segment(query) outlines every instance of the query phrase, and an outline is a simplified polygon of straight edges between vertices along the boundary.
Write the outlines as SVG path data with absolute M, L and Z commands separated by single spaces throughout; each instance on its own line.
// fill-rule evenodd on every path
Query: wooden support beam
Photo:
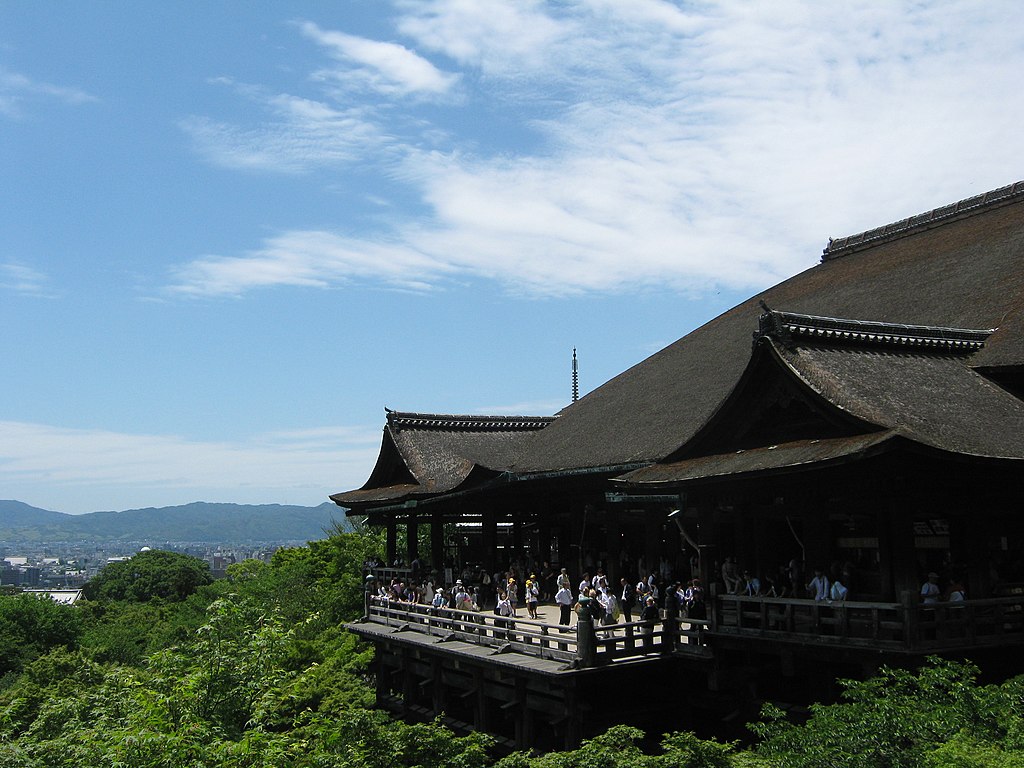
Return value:
M 386 519 L 386 564 L 389 568 L 394 563 L 397 557 L 397 525 L 394 517 L 389 515 Z
M 418 559 L 418 521 L 416 515 L 410 514 L 407 520 L 406 527 L 406 536 L 407 564 L 411 564 L 413 560 Z
M 444 561 L 444 535 L 443 518 L 440 512 L 434 512 L 431 517 L 430 527 L 431 549 L 430 555 L 431 567 L 439 573 L 443 573 Z
M 440 715 L 445 709 L 445 703 L 447 688 L 443 680 L 443 660 L 439 657 L 435 656 L 432 660 L 431 668 L 432 702 L 433 713 L 435 717 Z

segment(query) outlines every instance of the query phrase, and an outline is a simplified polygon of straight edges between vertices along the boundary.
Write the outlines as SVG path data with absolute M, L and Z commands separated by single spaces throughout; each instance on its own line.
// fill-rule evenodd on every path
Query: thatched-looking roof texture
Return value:
M 969 456 L 1024 459 L 1024 404 L 1018 399 L 1024 382 L 1024 181 L 851 237 L 830 241 L 819 264 L 749 299 L 597 388 L 550 419 L 510 421 L 508 429 L 443 426 L 467 417 L 435 417 L 440 425 L 402 427 L 390 413 L 378 464 L 363 490 L 332 496 L 339 504 L 442 493 L 468 485 L 483 473 L 505 473 L 521 478 L 552 473 L 653 464 L 628 476 L 632 482 L 660 482 L 797 465 L 908 444 Z M 788 434 L 785 446 L 759 444 L 752 433 L 725 458 L 728 429 L 721 431 L 730 400 L 734 404 L 753 366 L 762 374 L 790 380 L 807 411 L 806 434 Z M 780 327 L 765 330 L 763 315 Z M 798 331 L 801 321 L 820 334 Z M 887 341 L 867 337 L 906 336 Z
M 455 490 L 467 482 L 492 478 L 508 468 L 524 436 L 543 428 L 553 421 L 555 417 L 451 415 L 404 413 L 389 410 L 378 460 L 370 477 L 361 489 L 331 496 L 332 500 L 341 505 L 419 498 Z
M 961 206 L 961 212 L 942 219 L 931 218 L 919 228 L 892 229 L 888 239 L 876 238 L 862 248 L 838 248 L 835 240 L 820 264 L 744 302 L 613 379 L 562 411 L 558 420 L 532 440 L 518 467 L 522 471 L 661 460 L 689 440 L 717 410 L 740 378 L 750 358 L 752 332 L 757 330 L 763 302 L 773 309 L 836 318 L 851 318 L 899 324 L 972 329 L 996 329 L 967 364 L 979 367 L 1024 365 L 1024 210 L 1024 182 L 1008 188 L 987 205 Z

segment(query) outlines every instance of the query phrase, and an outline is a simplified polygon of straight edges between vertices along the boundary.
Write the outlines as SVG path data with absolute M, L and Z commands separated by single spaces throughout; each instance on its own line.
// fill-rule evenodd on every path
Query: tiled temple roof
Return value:
M 388 410 L 387 415 L 388 424 L 395 430 L 411 429 L 476 432 L 481 431 L 518 431 L 542 429 L 552 422 L 557 417 L 551 416 L 490 416 L 407 413 Z
M 1024 196 L 1024 181 L 1018 181 L 1013 184 L 959 201 L 939 208 L 879 227 L 839 239 L 830 239 L 822 255 L 822 261 L 838 258 L 854 251 L 886 241 L 916 233 L 1000 205 L 1012 202 Z
M 970 354 L 979 350 L 995 329 L 977 330 L 836 318 L 769 310 L 759 317 L 759 328 L 755 335 L 755 341 L 762 336 L 770 336 L 784 341 L 803 340 L 831 341 L 866 346 L 927 350 L 958 354 Z

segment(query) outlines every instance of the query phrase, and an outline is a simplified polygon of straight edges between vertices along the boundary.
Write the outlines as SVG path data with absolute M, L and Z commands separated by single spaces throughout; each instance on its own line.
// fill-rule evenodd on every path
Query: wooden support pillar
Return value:
M 884 600 L 897 601 L 902 592 L 919 592 L 915 544 L 911 514 L 891 496 L 884 504 L 878 521 L 881 588 Z
M 966 566 L 966 570 L 951 575 L 966 579 L 967 596 L 977 598 L 990 597 L 992 590 L 990 560 L 991 554 L 988 550 L 989 519 L 980 508 L 976 514 L 968 516 L 960 515 L 950 518 L 950 546 L 952 561 L 955 567 Z M 969 502 L 964 507 L 969 508 Z
M 519 512 L 512 512 L 512 537 L 513 559 L 521 559 L 523 552 L 523 522 Z
M 435 717 L 441 715 L 445 710 L 445 688 L 442 677 L 443 672 L 442 667 L 442 659 L 437 656 L 433 656 L 431 663 L 432 710 Z
M 567 686 L 565 693 L 565 705 L 567 717 L 565 726 L 564 749 L 568 751 L 578 749 L 582 740 L 583 729 L 582 725 L 583 713 L 578 705 L 579 697 L 574 686 Z
M 431 517 L 430 527 L 431 549 L 431 565 L 433 569 L 439 573 L 443 573 L 444 563 L 444 526 L 442 514 L 438 512 L 434 512 Z
M 487 731 L 489 724 L 487 699 L 484 689 L 484 679 L 482 669 L 478 667 L 474 667 L 472 672 L 473 678 L 473 683 L 476 693 L 474 715 L 474 728 L 479 731 Z
M 742 576 L 743 570 L 749 570 L 752 574 L 756 574 L 758 569 L 756 548 L 757 540 L 755 534 L 756 517 L 751 504 L 745 500 L 736 505 L 734 516 L 735 555 L 737 559 L 738 575 Z
M 612 592 L 616 593 L 617 586 L 622 575 L 620 567 L 621 543 L 621 528 L 619 522 L 619 516 L 612 511 L 605 512 L 606 543 L 605 548 L 608 554 L 608 561 L 605 565 L 605 570 Z M 622 594 L 620 589 L 617 594 Z
M 543 521 L 538 520 L 537 533 L 539 545 L 538 552 L 538 558 L 540 561 L 538 568 L 543 568 L 543 563 L 546 562 L 550 564 L 553 560 L 551 551 L 552 529 L 549 522 L 546 519 Z M 540 574 L 540 569 L 537 574 Z
M 662 546 L 662 517 L 660 513 L 648 512 L 645 516 L 644 524 L 645 540 L 645 558 L 648 571 L 657 573 L 659 565 Z M 650 573 L 641 575 L 645 578 Z
M 532 747 L 533 735 L 533 714 L 527 706 L 526 685 L 526 677 L 518 676 L 515 680 L 515 692 L 514 696 L 515 710 L 514 736 L 517 749 L 524 750 Z
M 749 559 L 741 562 L 741 566 L 749 569 L 752 574 L 763 580 L 766 574 L 774 578 L 779 564 L 779 552 L 767 550 L 771 546 L 769 537 L 771 525 L 764 509 L 748 510 L 750 516 L 748 520 L 748 529 L 747 534 L 750 539 Z
M 584 518 L 588 514 L 586 506 L 570 510 L 570 517 L 569 540 L 565 544 L 565 563 L 570 571 L 576 570 L 572 577 L 578 581 L 583 573 L 585 553 L 582 538 L 584 534 Z
M 386 552 L 385 554 L 386 566 L 391 567 L 397 558 L 397 525 L 394 516 L 388 516 L 386 520 Z
M 820 568 L 825 574 L 829 574 L 829 568 L 832 545 L 830 538 L 828 511 L 822 507 L 812 504 L 803 510 L 803 535 L 806 559 L 805 568 L 805 577 L 809 581 L 815 569 Z
M 375 695 L 375 705 L 379 709 L 384 707 L 387 696 L 390 692 L 389 675 L 385 667 L 384 662 L 385 654 L 380 651 L 379 646 L 377 651 L 374 655 L 374 659 L 373 663 L 374 667 L 376 688 Z
M 498 562 L 497 549 L 497 514 L 490 508 L 482 512 L 482 526 L 481 531 L 484 565 L 488 573 L 492 575 L 499 569 L 503 569 L 505 564 Z
M 418 523 L 416 515 L 410 514 L 407 520 L 406 529 L 406 536 L 407 564 L 411 564 L 412 561 L 418 557 Z
M 699 501 L 697 508 L 698 512 L 698 527 L 697 536 L 699 560 L 699 576 L 707 598 L 710 598 L 712 586 L 716 581 L 717 577 L 716 568 L 719 558 L 714 519 L 714 507 L 711 499 Z
M 412 672 L 412 657 L 410 649 L 402 649 L 401 654 L 402 694 L 402 702 L 403 716 L 408 717 L 415 702 L 415 683 Z

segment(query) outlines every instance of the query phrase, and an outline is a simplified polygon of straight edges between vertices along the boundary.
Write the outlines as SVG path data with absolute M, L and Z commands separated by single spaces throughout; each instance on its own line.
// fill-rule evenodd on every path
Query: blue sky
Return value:
M 577 346 L 584 394 L 754 292 L 815 264 L 827 239 L 860 231 L 1024 178 L 1024 4 L 1017 2 L 772 2 L 677 3 L 652 0 L 216 3 L 7 2 L 0 11 L 0 496 L 72 513 L 206 501 L 314 504 L 364 481 L 377 454 L 385 407 L 427 412 L 552 414 L 569 402 L 571 349 Z

